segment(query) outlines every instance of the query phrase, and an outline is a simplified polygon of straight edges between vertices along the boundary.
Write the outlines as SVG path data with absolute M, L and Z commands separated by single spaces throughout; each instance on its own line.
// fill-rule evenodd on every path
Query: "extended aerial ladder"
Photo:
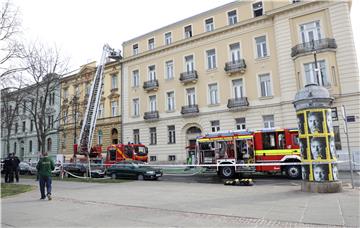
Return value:
M 106 43 L 103 47 L 102 55 L 98 66 L 96 72 L 90 91 L 86 109 L 78 141 L 78 144 L 74 146 L 74 155 L 76 154 L 88 156 L 90 153 L 91 146 L 93 135 L 95 130 L 97 117 L 103 86 L 104 73 L 105 65 L 109 58 L 116 59 L 121 59 L 120 51 L 116 51 L 107 44 Z

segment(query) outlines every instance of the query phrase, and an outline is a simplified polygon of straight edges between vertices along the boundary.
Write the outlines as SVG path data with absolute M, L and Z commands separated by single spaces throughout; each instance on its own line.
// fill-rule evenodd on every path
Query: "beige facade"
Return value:
M 96 63 L 94 62 L 81 66 L 77 72 L 62 79 L 61 88 L 61 108 L 62 118 L 59 139 L 60 137 L 60 146 L 59 153 L 64 154 L 68 157 L 73 156 L 73 147 L 74 143 L 78 143 L 82 122 L 86 108 L 88 97 L 96 70 Z M 101 145 L 104 152 L 108 146 L 114 143 L 119 143 L 121 136 L 121 113 L 120 109 L 121 105 L 120 92 L 121 84 L 119 60 L 114 62 L 110 62 L 105 65 L 104 78 L 104 83 L 95 131 L 93 136 L 92 145 Z M 76 128 L 76 141 L 75 138 L 75 126 Z
M 256 129 L 267 127 L 296 127 L 296 117 L 292 102 L 296 93 L 308 83 L 319 83 L 327 88 L 335 99 L 334 105 L 340 118 L 334 122 L 339 131 L 338 148 L 340 155 L 347 151 L 342 119 L 340 106 L 345 105 L 349 116 L 355 116 L 355 122 L 349 123 L 349 130 L 352 150 L 358 157 L 360 132 L 359 124 L 360 108 L 359 74 L 355 54 L 349 13 L 351 2 L 337 1 L 296 2 L 290 1 L 236 1 L 156 30 L 123 43 L 124 57 L 122 61 L 124 105 L 123 115 L 123 141 L 139 141 L 149 146 L 149 154 L 154 162 L 169 161 L 184 162 L 188 156 L 187 147 L 192 144 L 197 135 L 209 132 L 247 128 Z M 315 78 L 313 49 L 317 51 L 317 60 L 321 70 L 321 78 Z

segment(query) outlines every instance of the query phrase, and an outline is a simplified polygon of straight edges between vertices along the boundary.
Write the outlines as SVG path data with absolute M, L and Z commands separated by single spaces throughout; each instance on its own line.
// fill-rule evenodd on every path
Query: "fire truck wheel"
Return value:
M 286 175 L 291 179 L 299 179 L 301 176 L 301 166 L 299 166 L 291 165 L 287 167 L 286 171 Z
M 144 180 L 144 176 L 140 174 L 139 174 L 137 179 L 140 180 Z
M 221 168 L 220 173 L 223 178 L 232 178 L 234 176 L 235 172 L 235 171 L 234 167 L 229 166 L 225 166 Z

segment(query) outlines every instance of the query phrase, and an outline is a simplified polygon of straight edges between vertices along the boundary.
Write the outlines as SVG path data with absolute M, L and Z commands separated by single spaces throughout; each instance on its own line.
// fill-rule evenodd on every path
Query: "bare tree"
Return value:
M 26 112 L 29 118 L 33 120 L 41 153 L 46 151 L 47 138 L 50 134 L 54 134 L 57 130 L 61 118 L 60 107 L 60 80 L 67 70 L 68 60 L 61 57 L 58 49 L 54 48 L 49 48 L 37 43 L 34 43 L 22 51 L 23 57 L 22 62 L 27 71 L 31 80 L 31 83 L 26 90 L 28 95 L 26 99 L 28 104 Z
M 21 50 L 23 47 L 23 45 L 17 41 L 17 36 L 20 32 L 21 26 L 18 9 L 8 0 L 2 3 L 1 2 L 0 21 L 0 78 L 9 77 L 13 76 L 15 72 L 23 71 L 25 69 L 16 64 L 16 60 L 23 57 L 21 54 Z

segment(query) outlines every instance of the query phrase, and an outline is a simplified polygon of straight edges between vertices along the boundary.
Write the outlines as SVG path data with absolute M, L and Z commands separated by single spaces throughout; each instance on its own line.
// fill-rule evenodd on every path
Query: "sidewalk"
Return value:
M 178 183 L 162 181 L 138 181 L 115 184 L 93 184 L 73 182 L 54 182 L 53 201 L 40 201 L 38 189 L 34 191 L 8 198 L 2 199 L 2 227 L 70 227 L 120 227 L 132 227 L 136 226 L 149 227 L 167 227 L 171 226 L 182 227 L 237 227 L 241 226 L 252 227 L 304 227 L 321 226 L 360 227 L 359 217 L 359 188 L 353 189 L 345 187 L 343 193 L 325 194 L 306 193 L 301 192 L 298 182 L 291 182 L 287 185 L 268 185 L 247 187 L 227 186 L 216 184 Z M 20 183 L 36 185 L 36 181 L 22 179 Z

